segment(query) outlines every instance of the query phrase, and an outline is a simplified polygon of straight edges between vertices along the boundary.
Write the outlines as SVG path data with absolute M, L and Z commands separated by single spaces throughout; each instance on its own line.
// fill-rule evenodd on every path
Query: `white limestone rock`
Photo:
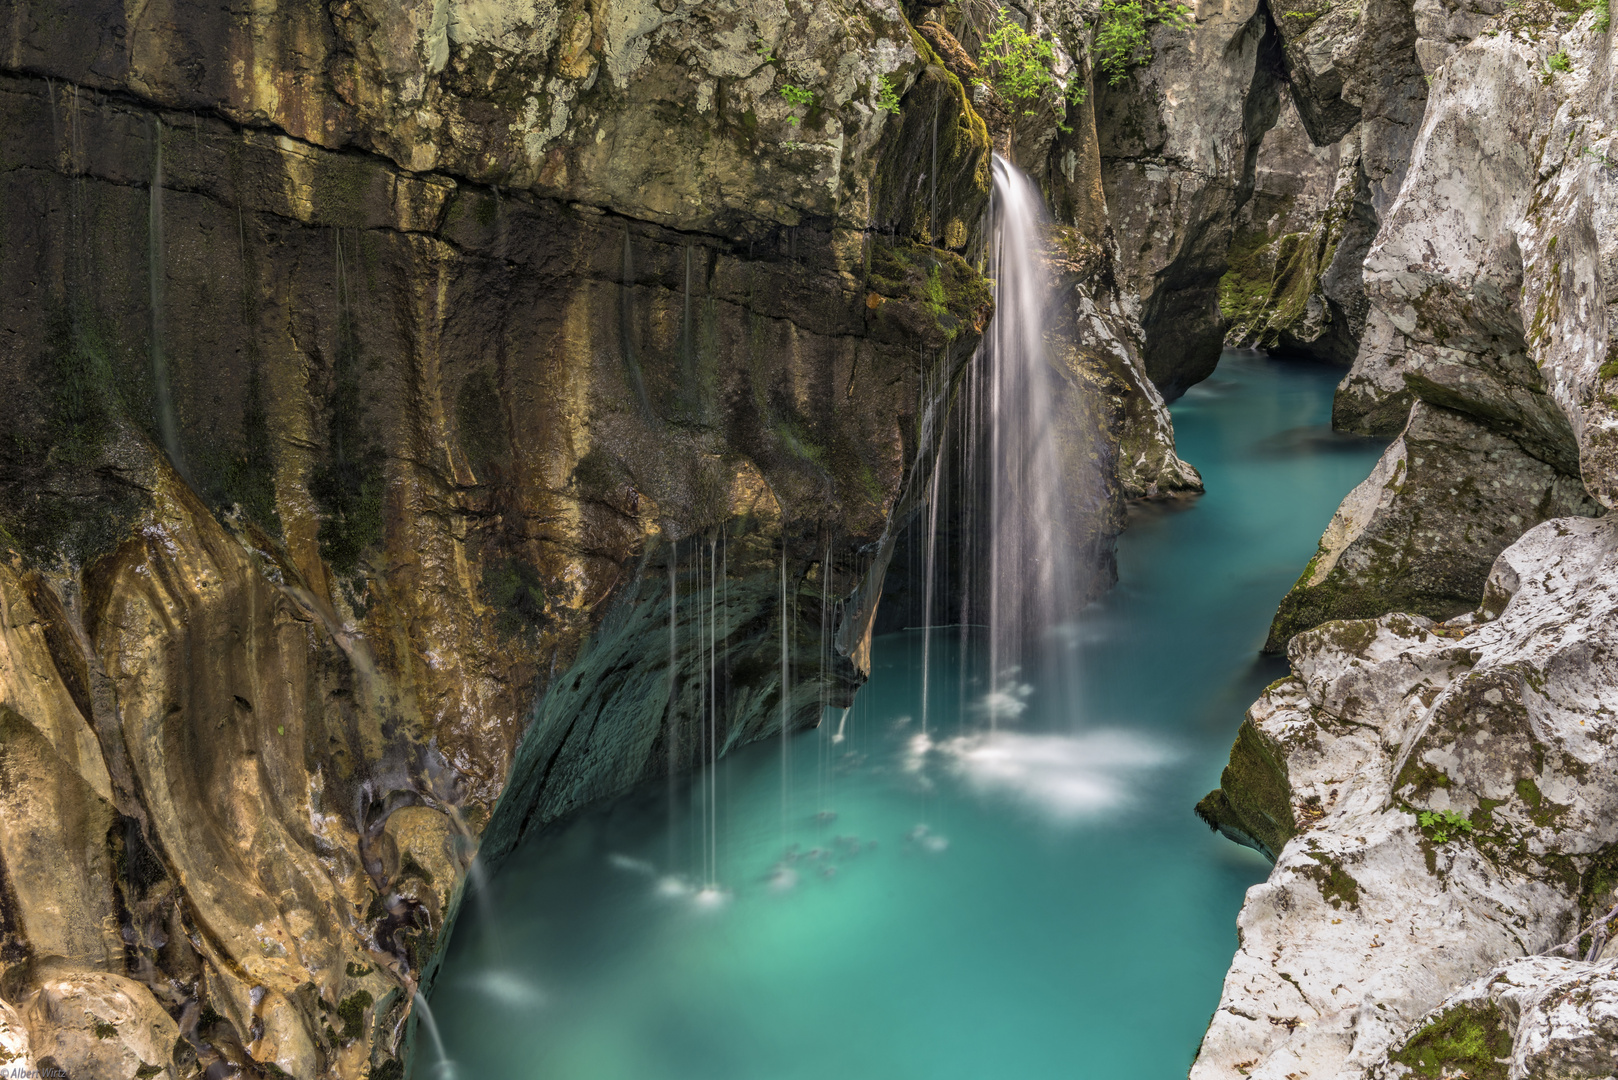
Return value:
M 1370 621 L 1329 623 L 1292 640 L 1293 677 L 1274 685 L 1250 712 L 1250 722 L 1283 755 L 1296 834 L 1287 842 L 1268 881 L 1250 890 L 1239 918 L 1241 944 L 1191 1076 L 1195 1080 L 1229 1077 L 1363 1078 L 1451 992 L 1507 958 L 1540 952 L 1565 940 L 1585 915 L 1579 903 L 1599 853 L 1618 840 L 1618 790 L 1611 785 L 1618 734 L 1618 669 L 1601 660 L 1618 649 L 1618 522 L 1571 517 L 1541 524 L 1502 554 L 1490 576 L 1486 608 L 1449 626 L 1397 614 Z M 1467 820 L 1444 840 L 1417 820 L 1420 811 L 1453 813 Z

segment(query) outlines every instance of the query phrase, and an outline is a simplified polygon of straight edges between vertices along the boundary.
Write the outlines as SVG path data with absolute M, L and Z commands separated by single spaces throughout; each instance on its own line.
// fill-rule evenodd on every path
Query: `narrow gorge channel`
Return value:
M 922 733 L 922 631 L 887 634 L 873 643 L 873 674 L 845 719 L 832 709 L 819 729 L 726 756 L 717 769 L 582 815 L 524 843 L 462 911 L 431 999 L 452 1069 L 441 1069 L 424 1043 L 415 1075 L 667 1080 L 952 1077 L 1183 1077 L 1218 998 L 1243 892 L 1267 874 L 1266 860 L 1213 834 L 1186 809 L 1218 782 L 1234 719 L 1286 665 L 1257 657 L 1272 616 L 1339 501 L 1375 465 L 1382 443 L 1333 433 L 1328 426 L 1336 372 L 1317 364 L 1227 352 L 1215 373 L 1172 406 L 1180 448 L 1204 473 L 1206 496 L 1138 504 L 1118 547 L 1119 584 L 1063 630 L 1069 672 L 1009 680 L 1015 705 L 989 703 L 986 633 L 934 630 L 927 731 Z
M 75 1080 L 1045 1080 L 1611 1080 L 1618 1075 L 1618 418 L 1618 48 L 1606 0 L 0 0 L 0 1074 Z

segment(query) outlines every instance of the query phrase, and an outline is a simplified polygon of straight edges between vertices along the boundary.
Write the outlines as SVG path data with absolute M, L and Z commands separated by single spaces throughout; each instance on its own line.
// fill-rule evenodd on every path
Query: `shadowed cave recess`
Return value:
M 0 12 L 0 383 L 0 1068 L 79 1078 L 1061 1076 L 1602 1078 L 1618 1063 L 1613 753 L 1614 457 L 1614 52 L 1607 4 L 1308 0 L 703 4 L 677 0 L 275 0 L 271 4 L 30 0 Z

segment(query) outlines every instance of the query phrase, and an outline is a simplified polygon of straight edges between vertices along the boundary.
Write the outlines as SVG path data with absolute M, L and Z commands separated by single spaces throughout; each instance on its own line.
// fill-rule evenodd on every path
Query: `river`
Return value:
M 1063 630 L 1071 662 L 1067 679 L 1004 679 L 998 702 L 987 703 L 982 639 L 948 627 L 933 632 L 927 731 L 920 730 L 921 632 L 878 638 L 871 679 L 849 712 L 790 742 L 758 745 L 722 760 L 711 783 L 685 783 L 596 808 L 524 842 L 474 903 L 465 904 L 431 998 L 454 1076 L 514 1080 L 1042 1080 L 1166 1080 L 1184 1076 L 1220 991 L 1244 891 L 1268 873 L 1262 857 L 1212 834 L 1191 810 L 1215 785 L 1244 709 L 1286 666 L 1258 656 L 1274 607 L 1306 563 L 1339 500 L 1371 470 L 1382 445 L 1328 431 L 1336 369 L 1228 352 L 1215 373 L 1172 406 L 1181 455 L 1204 473 L 1206 496 L 1137 506 L 1119 546 L 1119 586 Z M 415 1074 L 425 1080 L 441 1070 L 422 1049 Z M 696 878 L 717 852 L 716 890 Z M 716 792 L 713 816 L 695 805 Z

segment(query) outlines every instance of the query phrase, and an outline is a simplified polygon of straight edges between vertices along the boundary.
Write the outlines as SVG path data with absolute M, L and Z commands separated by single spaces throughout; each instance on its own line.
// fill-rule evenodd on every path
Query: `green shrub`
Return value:
M 884 75 L 880 77 L 876 85 L 876 95 L 875 104 L 877 109 L 884 112 L 897 113 L 899 109 L 899 97 L 896 85 L 889 76 Z
M 1169 0 L 1103 0 L 1094 45 L 1098 66 L 1111 86 L 1119 86 L 1134 68 L 1148 64 L 1153 56 L 1150 40 L 1151 27 L 1160 23 L 1179 30 L 1188 30 L 1192 24 L 1192 11 L 1187 5 Z
M 993 87 L 1012 110 L 1026 116 L 1035 114 L 1037 105 L 1049 94 L 1060 97 L 1060 86 L 1055 72 L 1056 54 L 1053 42 L 1028 33 L 1001 10 L 992 31 L 983 41 L 978 62 L 987 69 Z M 1080 78 L 1070 80 L 1066 98 L 1074 103 L 1083 102 L 1086 88 Z
M 1548 56 L 1546 63 L 1549 70 L 1555 72 L 1566 72 L 1571 70 L 1572 65 L 1570 56 L 1565 49 Z

